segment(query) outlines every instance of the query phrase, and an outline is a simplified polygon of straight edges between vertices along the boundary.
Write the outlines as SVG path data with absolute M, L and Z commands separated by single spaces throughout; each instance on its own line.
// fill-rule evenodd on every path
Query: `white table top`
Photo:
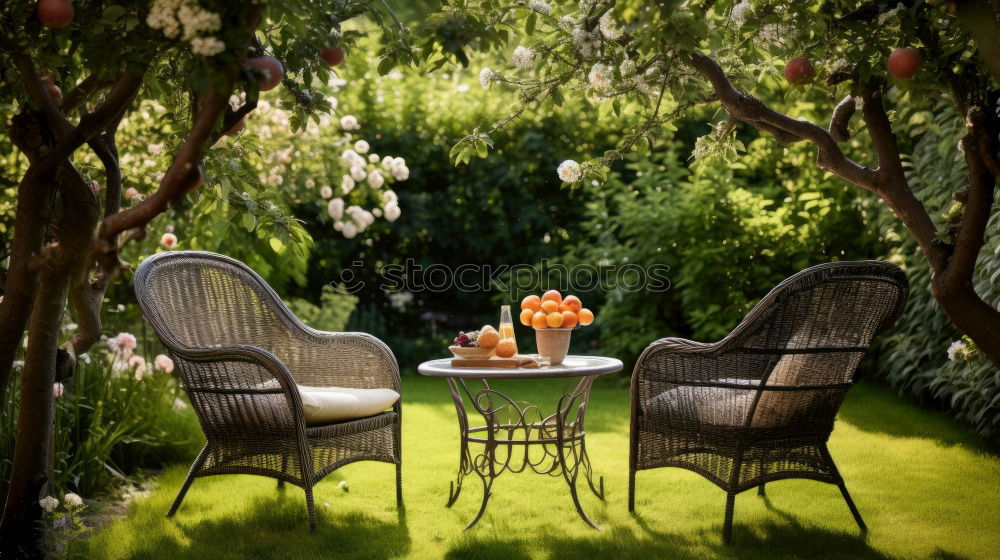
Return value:
M 623 369 L 623 364 L 619 359 L 597 356 L 568 355 L 564 360 L 562 364 L 537 368 L 481 368 L 463 367 L 455 368 L 451 366 L 452 358 L 439 359 L 422 363 L 418 367 L 418 371 L 421 375 L 437 377 L 484 378 L 502 379 L 579 377 L 604 375 L 617 372 Z

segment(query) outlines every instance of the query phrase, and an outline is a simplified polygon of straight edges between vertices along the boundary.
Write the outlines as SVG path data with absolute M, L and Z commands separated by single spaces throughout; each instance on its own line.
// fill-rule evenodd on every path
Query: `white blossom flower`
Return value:
M 305 181 L 305 186 L 310 189 L 314 188 L 315 187 L 315 183 L 314 179 L 310 178 Z
M 370 146 L 368 142 L 364 140 L 358 140 L 354 145 L 354 150 L 359 154 L 365 154 L 370 150 Z
M 391 170 L 395 159 L 390 156 L 384 156 L 381 161 L 382 167 L 387 170 Z
M 324 199 L 328 199 L 333 195 L 333 191 L 331 187 L 329 186 L 323 186 L 320 190 L 320 196 Z
M 205 56 L 214 56 L 224 51 L 226 46 L 224 42 L 214 37 L 199 37 L 191 39 L 191 49 L 194 54 Z
M 896 7 L 887 11 L 881 13 L 878 18 L 878 25 L 884 25 L 886 21 L 895 17 L 900 13 L 905 10 L 906 10 L 906 6 L 900 2 Z
M 534 50 L 523 46 L 517 46 L 514 50 L 511 57 L 512 64 L 516 67 L 521 68 L 528 68 L 534 65 L 535 54 Z
M 352 222 L 345 222 L 342 228 L 342 232 L 343 236 L 348 239 L 352 239 L 357 236 L 358 231 L 357 226 Z
M 369 163 L 375 164 L 379 163 L 380 159 L 379 155 L 375 153 L 371 153 L 373 154 L 369 154 L 368 159 Z
M 327 212 L 330 217 L 335 220 L 339 220 L 342 218 L 344 210 L 344 203 L 343 199 L 339 198 L 335 198 L 330 200 L 327 206 Z
M 401 214 L 401 210 L 397 204 L 393 203 L 385 206 L 384 210 L 385 218 L 390 222 L 394 222 L 399 218 Z
M 742 1 L 733 6 L 730 16 L 733 23 L 737 29 L 743 26 L 749 14 L 752 13 L 752 8 L 747 0 L 740 0 Z
M 160 239 L 160 243 L 165 247 L 170 248 L 174 247 L 177 243 L 178 239 L 176 235 L 168 232 L 163 234 Z
M 542 0 L 531 0 L 528 4 L 529 8 L 533 11 L 545 15 L 550 15 L 552 7 L 546 2 Z
M 390 204 L 394 204 L 398 203 L 398 196 L 393 190 L 388 190 L 383 193 L 382 197 L 382 201 L 383 209 Z
M 345 175 L 342 177 L 341 190 L 345 195 L 350 193 L 354 188 L 356 184 L 353 178 L 349 175 Z
M 972 349 L 961 339 L 953 342 L 949 347 L 947 351 L 948 359 L 951 361 L 955 361 L 956 359 L 967 360 L 972 356 Z
M 128 363 L 129 368 L 135 368 L 134 373 L 136 381 L 141 381 L 147 372 L 147 368 L 146 363 L 143 357 L 138 355 L 134 355 L 129 358 Z
M 166 373 L 171 373 L 174 369 L 174 362 L 168 355 L 160 354 L 155 357 L 154 361 L 154 365 L 157 370 Z
M 140 196 L 141 196 L 138 190 L 134 187 L 129 187 L 124 191 L 124 196 L 126 200 L 131 200 Z
M 180 398 L 176 398 L 172 406 L 173 410 L 178 411 L 184 411 L 187 407 L 187 403 Z
M 368 174 L 368 181 L 372 188 L 379 189 L 384 185 L 385 180 L 380 171 L 378 170 L 374 170 Z
M 493 81 L 500 77 L 500 73 L 485 66 L 481 71 L 479 75 L 479 81 L 481 85 L 484 89 L 489 89 Z
M 150 154 L 155 156 L 160 154 L 162 151 L 164 145 L 161 141 L 161 143 L 148 145 L 147 148 Z
M 372 213 L 374 217 L 382 217 L 383 213 L 382 209 L 377 207 L 372 209 Z
M 333 223 L 333 229 L 338 232 L 342 231 L 343 227 L 343 222 L 338 220 Z
M 91 362 L 91 358 L 88 353 L 84 353 L 77 356 L 78 361 L 82 361 L 83 363 L 90 364 Z
M 623 78 L 627 78 L 635 75 L 637 71 L 637 67 L 635 63 L 631 58 L 625 57 L 619 67 L 619 72 Z
M 614 19 L 612 12 L 609 10 L 602 15 L 599 21 L 599 30 L 606 40 L 612 41 L 621 36 L 622 30 L 617 25 L 617 23 Z
M 50 513 L 54 511 L 59 505 L 59 500 L 51 496 L 47 496 L 39 500 L 39 504 L 46 512 Z
M 358 182 L 362 181 L 366 178 L 367 174 L 364 168 L 360 166 L 352 166 L 350 169 L 350 174 L 354 181 Z
M 345 130 L 356 130 L 360 128 L 358 121 L 354 116 L 350 115 L 346 115 L 340 119 L 341 128 Z
M 64 394 L 64 386 L 61 382 L 57 382 L 53 384 L 53 394 L 55 399 L 61 398 Z
M 559 165 L 557 169 L 557 173 L 560 179 L 565 182 L 576 182 L 582 179 L 583 174 L 581 166 L 575 160 L 566 160 Z
M 64 502 L 67 506 L 72 507 L 80 507 L 84 506 L 82 498 L 78 495 L 74 493 L 66 493 L 64 497 Z
M 611 88 L 612 76 L 612 69 L 607 65 L 599 62 L 592 67 L 588 75 L 588 79 L 591 85 L 596 89 L 603 91 L 609 90 Z

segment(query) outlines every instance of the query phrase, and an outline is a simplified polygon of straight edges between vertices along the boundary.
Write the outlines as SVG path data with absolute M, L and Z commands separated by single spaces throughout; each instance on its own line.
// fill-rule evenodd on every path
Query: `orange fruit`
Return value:
M 561 303 L 558 307 L 558 311 L 561 312 L 571 311 L 571 310 L 565 303 Z
M 594 314 L 589 309 L 583 308 L 578 314 L 579 324 L 583 326 L 589 325 L 593 322 L 594 318 Z
M 539 311 L 541 307 L 540 304 L 540 300 L 539 296 L 535 295 L 529 295 L 524 298 L 521 303 L 521 310 L 530 309 L 534 312 Z
M 552 300 L 545 300 L 541 302 L 541 308 L 543 312 L 550 313 L 557 312 L 559 307 L 558 303 Z
M 532 322 L 532 318 L 535 312 L 531 308 L 527 308 L 521 310 L 520 316 L 520 320 L 521 324 L 527 326 L 531 326 Z
M 544 311 L 539 311 L 534 313 L 531 324 L 535 329 L 542 329 L 547 328 L 548 324 L 547 319 L 547 315 Z
M 578 318 L 577 314 L 572 311 L 566 311 L 562 313 L 563 317 L 563 328 L 571 328 L 575 327 L 578 323 Z
M 498 357 L 505 358 L 513 357 L 517 352 L 517 347 L 514 339 L 504 339 L 498 343 L 495 349 L 495 353 Z
M 549 290 L 545 292 L 541 298 L 542 301 L 550 300 L 556 302 L 556 304 L 562 303 L 562 297 L 559 291 L 555 290 Z
M 558 312 L 554 312 L 547 315 L 547 323 L 549 327 L 555 328 L 559 328 L 563 326 L 564 322 L 564 317 L 562 313 Z
M 579 313 L 582 308 L 582 302 L 577 296 L 573 295 L 568 295 L 563 301 L 563 305 L 567 306 L 569 309 L 575 313 Z
M 500 334 L 495 330 L 491 328 L 482 330 L 480 332 L 477 340 L 480 347 L 488 349 L 496 347 L 500 341 Z

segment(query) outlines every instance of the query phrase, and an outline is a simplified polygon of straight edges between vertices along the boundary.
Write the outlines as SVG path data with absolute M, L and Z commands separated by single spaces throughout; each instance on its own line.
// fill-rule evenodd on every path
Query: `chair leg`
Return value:
M 635 509 L 635 484 L 636 472 L 634 468 L 630 468 L 629 475 L 628 502 L 628 513 L 634 513 Z
M 868 528 L 848 491 L 843 478 L 836 466 L 827 447 L 824 445 L 821 449 L 821 454 L 828 462 L 831 468 L 832 474 L 837 481 L 837 485 L 855 520 L 862 532 L 867 532 Z
M 313 535 L 317 533 L 317 516 L 315 511 L 313 495 L 313 487 L 310 485 L 305 487 L 305 493 L 306 503 L 309 521 L 310 531 Z
M 170 518 L 175 514 L 191 485 L 196 477 L 197 473 L 201 468 L 207 458 L 208 450 L 207 444 L 201 451 L 194 461 L 184 482 L 176 498 L 168 511 L 166 517 Z
M 838 486 L 855 520 L 862 532 L 867 532 L 868 528 L 863 520 L 861 515 L 850 495 L 842 478 Z
M 402 484 L 401 463 L 396 463 L 396 494 L 397 508 L 401 509 L 404 507 L 403 500 Z
M 723 533 L 723 545 L 729 545 L 731 541 L 732 528 L 734 511 L 734 503 L 736 494 L 732 492 L 728 492 L 727 497 Z

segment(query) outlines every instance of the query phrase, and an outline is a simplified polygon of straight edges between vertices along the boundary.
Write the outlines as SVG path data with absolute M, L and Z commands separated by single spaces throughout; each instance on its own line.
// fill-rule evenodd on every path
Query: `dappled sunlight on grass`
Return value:
M 871 531 L 862 537 L 835 486 L 801 480 L 771 482 L 764 500 L 751 491 L 737 496 L 732 547 L 720 544 L 726 494 L 699 476 L 676 468 L 638 472 L 637 515 L 627 514 L 628 391 L 608 383 L 595 388 L 588 413 L 588 445 L 596 473 L 605 477 L 606 504 L 585 490 L 581 494 L 584 509 L 603 529 L 595 532 L 578 519 L 562 478 L 503 474 L 493 486 L 494 495 L 481 522 L 470 531 L 461 530 L 479 508 L 483 487 L 475 476 L 466 479 L 462 495 L 451 509 L 444 508 L 449 484 L 457 468 L 459 435 L 445 381 L 408 377 L 404 379 L 404 513 L 395 509 L 392 466 L 378 463 L 352 464 L 327 478 L 315 488 L 320 534 L 309 535 L 302 490 L 291 485 L 278 492 L 273 480 L 248 476 L 216 476 L 196 481 L 176 516 L 168 521 L 164 516 L 186 473 L 186 465 L 166 470 L 152 496 L 135 504 L 129 515 L 91 538 L 84 553 L 93 558 L 211 558 L 429 558 L 501 560 L 576 558 L 859 558 L 868 559 L 937 558 L 941 559 L 992 558 L 1000 543 L 994 520 L 1000 519 L 1000 459 L 950 419 L 903 404 L 888 390 L 863 384 L 852 389 L 829 446 Z M 533 399 L 553 398 L 562 385 L 515 382 L 503 389 Z M 336 487 L 341 479 L 349 481 L 349 493 Z

